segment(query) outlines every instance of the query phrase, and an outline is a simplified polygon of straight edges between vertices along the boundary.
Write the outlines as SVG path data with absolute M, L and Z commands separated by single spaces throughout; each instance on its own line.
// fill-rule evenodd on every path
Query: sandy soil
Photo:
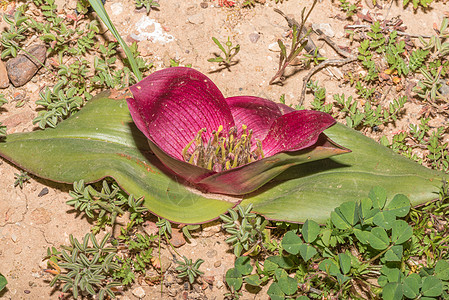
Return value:
M 168 67 L 170 59 L 176 59 L 183 65 L 188 64 L 205 73 L 216 83 L 225 96 L 244 95 L 254 95 L 277 101 L 283 93 L 288 104 L 296 104 L 299 96 L 303 78 L 308 72 L 294 67 L 289 68 L 283 85 L 267 85 L 278 68 L 279 53 L 273 45 L 280 38 L 286 40 L 288 26 L 284 18 L 272 10 L 276 7 L 299 20 L 302 8 L 311 4 L 311 1 L 285 0 L 277 4 L 271 0 L 250 9 L 218 7 L 218 1 L 180 0 L 160 0 L 160 9 L 151 11 L 148 16 L 144 10 L 136 10 L 132 0 L 107 0 L 106 7 L 113 22 L 127 41 L 138 40 L 141 53 L 153 61 L 157 69 Z M 69 233 L 81 239 L 92 225 L 87 219 L 76 214 L 65 202 L 70 199 L 68 192 L 70 187 L 34 178 L 21 189 L 13 186 L 15 173 L 19 173 L 18 169 L 4 160 L 0 160 L 0 270 L 9 280 L 6 292 L 0 293 L 1 299 L 58 299 L 61 294 L 48 286 L 51 275 L 43 271 L 47 264 L 42 261 L 48 247 L 69 243 Z M 227 269 L 233 266 L 233 256 L 218 225 L 213 224 L 204 231 L 197 234 L 193 242 L 178 249 L 180 253 L 194 259 L 201 257 L 206 261 L 201 268 L 207 276 L 213 276 L 213 288 L 187 292 L 189 299 L 223 299 L 226 288 L 223 284 L 223 277 Z M 0 121 L 8 126 L 8 133 L 29 131 L 35 129 L 31 122 L 37 114 L 35 102 L 38 98 L 37 92 L 47 84 L 45 72 L 41 70 L 33 80 L 21 88 L 10 87 L 2 92 L 11 97 L 19 93 L 26 102 L 22 108 L 16 108 L 16 101 L 10 101 L 0 113 Z M 440 24 L 444 14 L 449 8 L 441 2 L 434 3 L 431 10 L 414 12 L 411 8 L 402 9 L 396 1 L 392 5 L 379 1 L 382 8 L 369 9 L 375 20 L 399 15 L 411 34 L 432 34 L 433 24 Z M 337 44 L 354 50 L 358 44 L 352 44 L 345 37 L 344 26 L 352 21 L 336 17 L 344 15 L 338 8 L 339 1 L 326 0 L 317 4 L 308 22 L 317 24 L 329 23 L 334 33 L 333 39 Z M 224 41 L 230 36 L 232 43 L 241 45 L 241 51 L 237 56 L 238 62 L 228 70 L 206 61 L 218 50 L 210 37 Z M 161 295 L 161 285 L 150 286 L 143 281 L 141 285 L 146 293 L 146 299 L 186 299 L 183 295 L 184 288 L 170 275 Z M 329 101 L 335 93 L 349 94 L 354 90 L 326 72 L 321 72 L 313 78 L 326 87 Z M 417 114 L 421 107 L 411 101 L 407 106 L 407 117 L 393 127 L 385 130 L 387 134 L 403 129 L 410 123 L 416 123 Z M 341 58 L 322 41 L 316 41 L 323 55 L 329 58 Z M 57 1 L 61 14 L 73 12 L 74 1 Z M 256 295 L 245 290 L 244 299 L 265 299 L 264 290 Z M 124 292 L 120 299 L 136 299 L 131 291 L 140 285 L 136 284 L 132 289 Z M 308 95 L 305 104 L 306 108 L 312 97 Z M 164 249 L 164 256 L 171 257 L 168 252 Z M 363 0 L 361 6 L 369 10 Z M 347 67 L 340 69 L 344 73 Z

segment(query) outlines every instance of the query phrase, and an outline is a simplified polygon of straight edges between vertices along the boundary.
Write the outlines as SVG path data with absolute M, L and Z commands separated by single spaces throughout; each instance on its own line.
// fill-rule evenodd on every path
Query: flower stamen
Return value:
M 255 161 L 264 157 L 261 140 L 256 139 L 256 147 L 252 151 L 252 137 L 253 131 L 248 129 L 246 125 L 242 125 L 242 133 L 239 138 L 236 127 L 231 127 L 226 136 L 222 133 L 223 127 L 221 124 L 217 130 L 212 131 L 212 135 L 206 144 L 201 136 L 206 132 L 205 128 L 200 129 L 194 139 L 188 143 L 182 151 L 182 156 L 185 161 L 198 166 L 218 172 L 240 166 Z

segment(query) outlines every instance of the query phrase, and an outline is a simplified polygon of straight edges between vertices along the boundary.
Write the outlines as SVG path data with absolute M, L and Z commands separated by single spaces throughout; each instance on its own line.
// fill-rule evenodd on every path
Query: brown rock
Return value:
M 5 63 L 1 60 L 0 61 L 0 88 L 3 89 L 8 87 L 9 85 L 9 80 L 7 71 Z
M 41 207 L 42 208 L 38 208 L 31 212 L 31 218 L 34 220 L 35 224 L 46 224 L 50 222 L 51 220 L 51 213 L 47 210 L 46 209 Z
M 172 237 L 170 240 L 170 241 L 173 245 L 176 248 L 180 247 L 186 243 L 186 241 L 182 232 L 178 229 L 173 229 L 172 232 Z
M 7 61 L 6 66 L 9 78 L 11 82 L 15 87 L 19 87 L 23 85 L 29 81 L 37 72 L 42 66 L 45 62 L 46 58 L 46 47 L 43 45 L 35 45 L 26 50 L 32 55 L 25 54 L 21 54 Z

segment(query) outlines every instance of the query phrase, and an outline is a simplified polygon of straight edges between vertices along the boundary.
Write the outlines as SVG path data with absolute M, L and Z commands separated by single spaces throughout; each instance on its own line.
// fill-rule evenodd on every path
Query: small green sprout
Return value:
M 183 256 L 183 261 L 177 261 L 175 262 L 179 265 L 174 269 L 179 273 L 178 276 L 180 278 L 188 278 L 190 284 L 194 284 L 193 283 L 197 277 L 205 273 L 201 271 L 200 272 L 199 268 L 204 261 L 205 260 L 199 259 L 198 259 L 193 263 L 192 259 L 188 259 L 187 257 Z
M 160 7 L 158 1 L 152 0 L 135 0 L 136 7 L 139 8 L 145 7 L 146 8 L 146 12 L 149 13 L 152 9 L 156 7 Z
M 14 183 L 14 187 L 15 187 L 19 186 L 22 189 L 25 183 L 30 181 L 29 180 L 31 179 L 27 172 L 26 172 L 22 170 L 21 169 L 20 174 L 14 173 L 16 179 Z
M 221 54 L 213 53 L 217 57 L 208 59 L 209 62 L 217 62 L 220 64 L 218 65 L 223 65 L 227 68 L 238 63 L 238 59 L 237 61 L 233 61 L 233 58 L 237 55 L 240 50 L 240 45 L 233 46 L 232 42 L 231 42 L 229 37 L 228 36 L 228 41 L 225 43 L 226 49 L 225 48 L 216 37 L 211 37 L 214 42 L 222 52 L 224 54 L 223 58 Z

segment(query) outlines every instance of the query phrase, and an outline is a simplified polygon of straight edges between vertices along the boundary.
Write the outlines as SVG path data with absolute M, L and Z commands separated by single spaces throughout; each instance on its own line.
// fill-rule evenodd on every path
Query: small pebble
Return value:
M 29 290 L 24 290 L 25 295 L 26 294 L 30 294 L 32 292 Z
M 254 32 L 254 33 L 249 34 L 249 40 L 253 43 L 257 43 L 258 39 L 259 41 L 260 36 L 259 34 Z
M 214 262 L 214 267 L 217 268 L 221 266 L 221 261 L 218 261 Z
M 45 62 L 46 58 L 46 46 L 38 44 L 30 47 L 26 51 L 32 55 L 31 57 L 27 54 L 20 54 L 13 58 L 8 60 L 6 64 L 9 79 L 14 86 L 17 87 L 23 86 L 26 83 L 35 75 Z
M 280 52 L 280 50 L 279 46 L 277 42 L 275 42 L 270 44 L 269 43 L 268 48 L 269 50 L 275 52 Z
M 217 255 L 217 251 L 214 249 L 207 251 L 207 254 L 206 252 L 207 257 L 212 258 L 216 256 Z
M 312 27 L 315 31 L 319 29 L 320 30 L 327 36 L 332 38 L 333 36 L 334 38 L 335 34 L 330 24 L 326 23 L 320 23 L 318 24 L 312 24 Z
M 49 191 L 47 187 L 45 187 L 39 192 L 38 197 L 41 197 L 46 195 L 50 192 Z
M 143 288 L 142 287 L 138 287 L 133 290 L 132 289 L 132 294 L 136 297 L 140 299 L 143 299 L 146 295 L 146 294 Z
M 15 242 L 16 242 L 18 238 L 17 237 L 13 232 L 11 235 L 11 238 L 14 243 Z
M 208 8 L 208 3 L 206 2 L 202 2 L 200 5 L 200 7 L 204 9 Z
M 110 8 L 111 8 L 112 14 L 114 15 L 118 15 L 122 14 L 123 10 L 123 4 L 119 2 L 115 2 L 117 3 L 113 3 Z
M 204 17 L 203 13 L 198 13 L 193 15 L 188 18 L 188 22 L 196 25 L 205 23 L 204 22 Z
M 8 87 L 10 83 L 9 80 L 5 63 L 1 60 L 0 61 L 0 88 L 3 89 Z
M 222 288 L 224 284 L 223 281 L 219 280 L 217 280 L 216 285 L 217 288 L 220 289 Z

